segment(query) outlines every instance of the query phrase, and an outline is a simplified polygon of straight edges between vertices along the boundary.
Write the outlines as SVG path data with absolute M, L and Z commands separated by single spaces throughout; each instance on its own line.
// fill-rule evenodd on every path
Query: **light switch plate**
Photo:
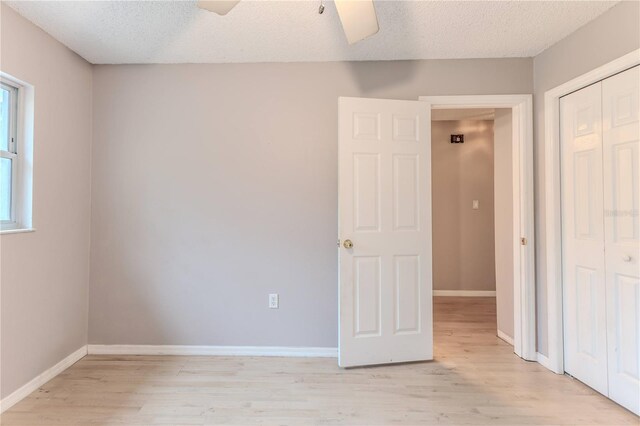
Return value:
M 277 294 L 269 294 L 269 308 L 272 309 L 278 309 L 279 307 L 279 295 Z
M 472 207 L 472 208 L 477 210 L 478 208 L 479 210 L 479 200 L 473 200 Z

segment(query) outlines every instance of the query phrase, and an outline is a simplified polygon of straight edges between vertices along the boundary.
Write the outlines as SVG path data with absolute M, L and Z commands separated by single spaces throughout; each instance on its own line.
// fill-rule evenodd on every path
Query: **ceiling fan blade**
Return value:
M 346 36 L 350 45 L 377 33 L 379 29 L 376 13 L 373 0 L 335 0 L 335 4 Z
M 241 0 L 199 0 L 197 4 L 199 8 L 207 10 L 215 13 L 219 15 L 225 15 Z

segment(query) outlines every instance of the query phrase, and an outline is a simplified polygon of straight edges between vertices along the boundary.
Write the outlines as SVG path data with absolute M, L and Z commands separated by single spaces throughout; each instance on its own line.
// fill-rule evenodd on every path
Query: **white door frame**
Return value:
M 546 92 L 544 100 L 545 112 L 544 120 L 545 126 L 545 223 L 546 227 L 544 248 L 546 255 L 547 311 L 548 344 L 547 359 L 542 364 L 553 372 L 560 374 L 564 374 L 564 350 L 563 333 L 562 236 L 560 155 L 560 113 L 559 106 L 561 97 L 632 67 L 640 64 L 640 48 Z
M 431 103 L 431 109 L 470 108 L 508 108 L 512 110 L 512 122 L 513 142 L 512 165 L 514 183 L 513 190 L 513 224 L 514 294 L 514 352 L 525 360 L 537 360 L 536 347 L 535 274 L 534 255 L 535 251 L 534 232 L 533 151 L 533 128 L 532 95 L 471 95 L 469 96 L 420 96 L 419 100 Z M 523 237 L 526 244 L 521 243 Z

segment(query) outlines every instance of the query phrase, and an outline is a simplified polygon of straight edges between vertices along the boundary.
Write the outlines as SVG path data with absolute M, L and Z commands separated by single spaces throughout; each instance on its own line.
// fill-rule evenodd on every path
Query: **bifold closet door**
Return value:
M 608 395 L 607 363 L 606 296 L 605 276 L 603 208 L 603 173 L 601 83 L 596 83 L 564 97 L 560 101 L 562 176 L 563 289 L 564 331 L 564 349 L 565 371 L 603 394 Z
M 608 379 L 609 397 L 634 412 L 640 414 L 640 226 L 639 220 L 640 200 L 640 110 L 639 106 L 640 90 L 640 68 L 636 67 L 602 81 L 603 115 L 603 146 L 605 250 L 608 360 Z

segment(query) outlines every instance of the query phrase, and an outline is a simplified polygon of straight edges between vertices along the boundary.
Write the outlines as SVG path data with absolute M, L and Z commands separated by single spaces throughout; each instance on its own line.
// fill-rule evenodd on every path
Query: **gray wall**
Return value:
M 532 59 L 498 59 L 327 63 L 191 65 L 131 65 L 94 67 L 94 98 L 91 273 L 89 342 L 103 344 L 271 345 L 336 347 L 337 343 L 337 96 L 355 96 L 417 100 L 418 95 L 532 93 Z M 280 292 L 280 310 L 267 309 L 267 293 Z
M 514 241 L 513 228 L 513 164 L 512 157 L 513 149 L 512 126 L 512 111 L 508 109 L 497 109 L 495 113 L 494 128 L 494 194 L 495 252 L 496 295 L 497 329 L 513 339 L 514 335 L 514 318 L 513 245 Z
M 35 86 L 33 224 L 37 231 L 33 233 L 5 234 L 0 237 L 1 325 L 1 369 L 0 396 L 4 397 L 85 344 L 87 339 L 90 209 L 90 167 L 92 88 L 92 70 L 90 64 L 3 4 L 1 8 L 1 70 Z
M 544 252 L 545 236 L 544 149 L 544 92 L 636 49 L 640 48 L 640 2 L 633 1 L 617 5 L 601 16 L 578 30 L 534 58 L 534 145 L 536 169 L 535 192 L 536 216 L 536 263 L 538 334 L 538 351 L 547 355 L 547 317 L 546 302 L 547 292 L 545 250 Z
M 493 120 L 482 121 L 466 120 L 462 121 L 432 121 L 432 198 L 433 230 L 433 290 L 452 290 L 491 291 L 495 290 L 494 206 L 493 170 L 494 164 L 494 137 Z M 465 134 L 464 144 L 450 144 L 450 134 Z M 479 200 L 479 210 L 472 209 L 472 200 Z

